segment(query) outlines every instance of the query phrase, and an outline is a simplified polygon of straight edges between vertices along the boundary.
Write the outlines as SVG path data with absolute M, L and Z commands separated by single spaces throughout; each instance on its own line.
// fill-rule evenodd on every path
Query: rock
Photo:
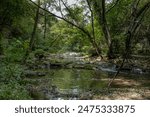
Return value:
M 45 76 L 47 74 L 43 72 L 37 72 L 37 75 L 40 76 Z
M 27 70 L 23 72 L 25 73 L 24 74 L 27 76 L 36 76 L 37 74 L 35 71 Z
M 84 92 L 86 93 L 82 93 L 79 98 L 81 100 L 91 100 L 93 98 L 93 94 L 90 93 L 92 92 Z
M 138 68 L 132 68 L 131 73 L 138 74 L 143 74 L 143 73 L 142 69 Z
M 117 72 L 117 66 L 115 64 L 109 63 L 103 63 L 101 64 L 97 67 L 97 68 L 103 71 L 108 72 Z
M 71 52 L 67 52 L 63 54 L 64 59 L 65 58 L 76 57 L 80 57 L 81 55 L 81 53 Z
M 64 66 L 62 63 L 51 63 L 50 66 L 52 68 L 56 68 L 59 67 L 57 68 L 61 67 L 60 68 Z
M 34 76 L 45 76 L 47 74 L 45 72 L 41 72 L 35 71 L 27 70 L 23 73 L 28 77 L 29 75 L 29 77 Z
M 55 95 L 59 93 L 58 89 L 56 85 L 52 85 L 50 92 L 50 93 Z

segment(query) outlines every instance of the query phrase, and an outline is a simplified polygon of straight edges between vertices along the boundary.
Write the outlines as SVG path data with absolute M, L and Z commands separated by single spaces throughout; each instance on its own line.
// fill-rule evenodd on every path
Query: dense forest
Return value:
M 0 99 L 150 99 L 150 48 L 150 0 L 68 0 L 1 0 L 0 3 Z

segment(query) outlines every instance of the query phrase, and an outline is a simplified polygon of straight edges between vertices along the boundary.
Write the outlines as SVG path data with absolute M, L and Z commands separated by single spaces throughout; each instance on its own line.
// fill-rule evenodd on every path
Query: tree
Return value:
M 14 1 L 6 0 L 1 0 L 0 7 L 0 47 L 1 49 L 0 54 L 4 53 L 2 52 L 3 48 L 2 41 L 7 38 L 11 38 L 12 41 L 12 37 L 17 37 L 21 35 L 23 31 L 21 30 L 23 29 L 17 27 L 17 25 L 20 25 L 20 19 L 21 21 L 23 17 L 24 19 L 28 14 L 28 13 L 32 11 L 31 9 L 31 5 L 29 5 L 29 3 L 25 0 L 12 0 Z
M 117 72 L 114 76 L 112 80 L 110 81 L 108 85 L 108 90 L 110 86 L 114 79 L 116 78 L 124 64 L 126 59 L 130 58 L 131 53 L 132 49 L 131 51 L 132 43 L 134 38 L 137 33 L 138 31 L 139 33 L 139 27 L 144 17 L 146 12 L 147 12 L 150 7 L 150 2 L 146 2 L 142 7 L 138 8 L 140 1 L 141 0 L 137 0 L 133 2 L 134 9 L 133 10 L 131 13 L 131 15 L 129 21 L 130 21 L 129 24 L 125 37 L 125 48 L 124 57 L 120 66 Z
M 146 12 L 147 12 L 150 7 L 150 2 L 145 3 L 142 7 L 138 9 L 138 5 L 140 0 L 136 1 L 138 2 L 135 2 L 134 6 L 135 6 L 133 11 L 132 14 L 131 19 L 130 17 L 130 22 L 127 32 L 125 44 L 126 45 L 125 48 L 126 46 L 125 50 L 126 50 L 125 56 L 126 60 L 128 58 L 130 58 L 131 50 L 132 45 L 131 45 L 135 36 L 139 30 L 139 27 L 144 17 Z
M 33 30 L 31 36 L 31 38 L 29 44 L 29 51 L 32 51 L 34 47 L 35 39 L 35 35 L 38 23 L 39 17 L 39 10 L 40 10 L 38 6 L 37 8 L 36 15 L 34 21 L 34 25 Z M 40 7 L 40 0 L 38 0 L 38 4 Z
M 94 47 L 98 55 L 100 55 L 102 58 L 101 54 L 101 50 L 97 44 L 94 40 L 92 33 L 87 30 L 85 26 L 84 27 L 82 22 L 81 24 L 82 21 L 80 20 L 79 22 L 78 18 L 76 18 L 78 14 L 75 14 L 75 10 L 77 9 L 73 9 L 67 5 L 67 2 L 62 1 L 64 0 L 59 0 L 59 2 L 61 2 L 64 7 L 65 7 L 65 11 L 68 12 L 70 17 L 65 17 L 65 16 L 62 11 L 62 7 L 60 6 L 61 4 L 58 5 L 57 3 L 58 1 L 53 1 L 55 2 L 51 5 L 53 8 L 53 10 L 56 6 L 56 10 L 60 12 L 61 14 L 61 16 L 55 14 L 48 10 L 41 7 L 37 4 L 34 2 L 30 0 L 34 5 L 45 11 L 51 15 L 62 20 L 63 20 L 71 25 L 75 27 L 85 34 L 86 35 L 93 46 L 93 49 Z M 75 4 L 76 8 L 77 8 L 77 7 Z

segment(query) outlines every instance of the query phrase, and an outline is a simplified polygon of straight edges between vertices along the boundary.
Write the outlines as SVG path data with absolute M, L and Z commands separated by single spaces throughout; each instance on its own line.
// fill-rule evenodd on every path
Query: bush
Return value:
M 8 62 L 18 62 L 19 61 L 20 62 L 23 58 L 25 54 L 25 52 L 24 43 L 22 41 L 15 39 L 9 46 L 4 48 L 4 53 L 5 57 Z
M 23 76 L 23 67 L 21 65 L 13 63 L 4 63 L 2 64 L 1 62 L 0 66 L 1 64 L 0 73 L 0 77 L 1 77 L 0 81 L 6 82 L 17 81 L 19 82 L 22 78 Z
M 24 85 L 22 85 L 24 76 L 23 73 L 23 69 L 21 65 L 12 63 L 0 63 L 0 87 L 1 85 L 0 90 L 0 99 L 31 99 L 29 95 L 27 90 L 26 90 Z
M 10 99 L 15 100 L 30 99 L 32 98 L 30 97 L 28 91 L 22 86 L 18 83 L 14 81 L 15 82 L 10 82 L 6 84 L 4 83 L 0 83 L 1 87 L 0 88 L 0 99 L 3 100 L 1 99 L 8 100 Z
M 28 55 L 26 62 L 28 65 L 28 66 L 32 66 L 33 65 L 38 64 L 39 61 L 44 60 L 46 59 L 47 53 L 46 51 L 45 53 L 45 51 L 41 49 L 36 49 L 38 50 L 32 51 L 33 52 L 29 53 L 29 57 Z

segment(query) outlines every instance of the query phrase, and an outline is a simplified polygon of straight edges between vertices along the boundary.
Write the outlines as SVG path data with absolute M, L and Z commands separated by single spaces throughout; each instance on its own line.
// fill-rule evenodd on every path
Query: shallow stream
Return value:
M 91 98 L 91 95 L 98 94 L 98 92 L 102 90 L 103 89 L 107 88 L 108 83 L 110 78 L 112 78 L 114 74 L 114 72 L 106 72 L 99 70 L 95 70 L 75 69 L 60 69 L 56 68 L 58 69 L 52 69 L 48 70 L 46 76 L 31 77 L 30 79 L 35 80 L 36 83 L 35 83 L 34 87 L 36 87 L 36 91 L 33 93 L 37 93 L 38 92 L 41 96 L 41 92 L 43 97 L 44 98 L 40 97 L 40 99 L 42 99 L 67 99 L 79 99 L 82 97 L 89 99 Z M 112 84 L 112 87 L 110 88 L 135 88 L 150 87 L 149 75 L 135 74 L 123 73 L 118 76 Z

